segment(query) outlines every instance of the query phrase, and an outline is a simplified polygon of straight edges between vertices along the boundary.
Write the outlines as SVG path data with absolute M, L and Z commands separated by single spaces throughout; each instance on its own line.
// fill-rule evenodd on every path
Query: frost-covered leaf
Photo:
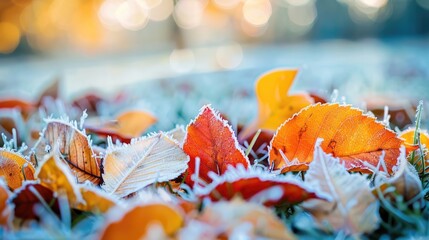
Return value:
M 255 91 L 258 102 L 258 114 L 257 119 L 243 130 L 240 134 L 239 139 L 245 139 L 259 129 L 276 130 L 281 124 L 303 108 L 315 102 L 314 101 L 309 94 L 304 93 L 294 94 L 289 94 L 289 91 L 293 83 L 298 72 L 296 69 L 277 69 L 263 74 L 257 81 L 255 87 Z
M 353 235 L 357 236 L 364 233 L 370 233 L 378 227 L 380 219 L 378 212 L 379 205 L 372 193 L 369 186 L 369 182 L 365 175 L 353 174 L 349 173 L 339 159 L 335 158 L 330 155 L 325 153 L 320 145 L 320 140 L 317 141 L 314 152 L 314 159 L 310 164 L 309 169 L 305 177 L 305 182 L 327 196 L 329 201 L 317 200 L 310 200 L 303 203 L 304 208 L 309 211 L 322 227 L 330 226 L 336 231 L 342 231 L 348 235 Z
M 34 176 L 35 170 L 32 164 L 28 161 L 20 154 L 6 149 L 0 148 L 0 177 L 3 177 L 6 181 L 7 185 L 12 189 L 16 189 L 21 187 L 23 180 L 34 180 Z
M 160 133 L 151 136 L 133 141 L 129 145 L 125 144 L 121 146 L 111 146 L 107 149 L 103 164 L 104 171 L 103 176 L 104 183 L 101 187 L 106 191 L 119 197 L 124 197 L 139 190 L 152 183 L 166 181 L 173 179 L 177 177 L 186 170 L 189 158 L 178 145 L 178 144 L 164 133 Z
M 251 201 L 269 206 L 287 204 L 295 204 L 311 198 L 318 198 L 317 194 L 313 191 L 305 186 L 304 182 L 290 175 L 287 176 L 274 174 L 258 169 L 246 169 L 240 165 L 236 168 L 231 167 L 221 176 L 213 175 L 213 182 L 206 187 L 194 189 L 200 197 L 208 197 L 213 201 L 226 200 L 230 200 L 236 197 L 240 197 L 247 201 Z
M 389 174 L 393 173 L 395 167 L 398 163 L 397 161 L 403 141 L 396 136 L 396 133 L 388 129 L 374 118 L 364 114 L 361 110 L 352 107 L 348 105 L 330 104 L 316 104 L 305 108 L 282 125 L 278 129 L 270 145 L 269 156 L 270 165 L 273 164 L 275 169 L 283 172 L 294 171 L 304 171 L 308 169 L 309 164 L 313 159 L 314 146 L 318 138 L 322 138 L 326 140 L 319 146 L 326 152 L 340 159 L 348 170 L 352 171 L 369 172 L 372 170 L 367 167 L 367 163 L 377 167 L 380 155 L 384 152 L 386 157 L 384 157 L 386 169 Z M 384 167 L 379 169 L 383 171 Z
M 184 142 L 186 136 L 186 132 L 184 126 L 182 125 L 178 125 L 173 129 L 165 133 L 168 135 L 172 138 L 177 141 L 180 146 L 182 146 Z
M 12 208 L 11 207 L 9 204 L 8 200 L 11 194 L 6 184 L 1 178 L 0 180 L 0 227 L 6 227 L 10 222 L 10 217 Z
M 222 236 L 229 239 L 295 239 L 294 235 L 291 233 L 283 223 L 270 209 L 255 203 L 251 203 L 238 199 L 234 199 L 231 201 L 223 201 L 211 204 L 205 208 L 201 215 L 197 219 L 201 222 L 206 224 L 203 232 L 196 231 L 192 231 L 192 221 L 187 227 L 191 229 L 186 228 L 182 231 L 188 231 L 187 235 L 193 239 L 204 238 L 206 232 L 210 233 L 218 238 Z M 199 233 L 200 235 L 195 235 Z
M 55 196 L 55 194 L 53 191 L 39 183 L 32 181 L 34 182 L 26 182 L 21 188 L 17 189 L 11 198 L 11 201 L 14 205 L 14 215 L 16 218 L 27 219 L 36 219 L 40 216 L 36 212 L 35 206 L 49 207 L 54 213 L 58 214 L 60 213 L 58 200 Z
M 43 157 L 53 149 L 55 144 L 57 144 L 63 160 L 69 167 L 80 183 L 87 181 L 89 181 L 95 184 L 99 184 L 101 180 L 101 170 L 99 161 L 93 151 L 90 143 L 86 134 L 77 128 L 77 123 L 73 124 L 60 120 L 48 120 L 48 123 L 34 149 L 33 150 L 34 152 L 31 158 L 36 166 L 43 158 Z
M 169 236 L 173 236 L 183 224 L 184 220 L 182 214 L 174 206 L 163 203 L 152 203 L 148 204 L 134 206 L 125 211 L 121 208 L 117 208 L 112 210 L 107 217 L 108 221 L 105 227 L 101 232 L 99 239 L 105 240 L 128 239 L 145 239 L 151 231 L 154 226 L 161 228 L 163 237 Z
M 38 169 L 36 173 L 37 178 L 40 180 L 41 184 L 47 187 L 57 195 L 62 197 L 66 197 L 71 205 L 75 205 L 83 202 L 81 194 L 78 187 L 77 188 L 76 180 L 71 173 L 68 167 L 59 159 L 58 154 L 59 156 L 58 149 L 54 148 L 50 154 L 44 157 L 47 158 Z
M 207 183 L 211 183 L 211 179 L 208 173 L 213 172 L 218 175 L 222 175 L 228 168 L 228 166 L 236 166 L 240 164 L 246 168 L 250 165 L 248 160 L 239 146 L 233 131 L 226 121 L 221 118 L 217 112 L 209 106 L 204 106 L 195 120 L 190 123 L 187 128 L 187 134 L 184 141 L 183 149 L 190 157 L 188 172 L 185 180 L 188 185 L 193 186 L 195 176 Z
M 98 213 L 104 213 L 113 207 L 117 205 L 117 200 L 110 195 L 105 192 L 101 189 L 97 187 L 88 184 L 86 185 L 80 185 L 79 188 L 81 194 L 84 202 L 73 207 L 82 211 L 88 211 Z

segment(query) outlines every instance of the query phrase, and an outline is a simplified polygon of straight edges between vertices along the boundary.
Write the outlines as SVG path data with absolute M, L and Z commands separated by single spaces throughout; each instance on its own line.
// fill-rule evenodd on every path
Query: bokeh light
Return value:
M 19 28 L 15 25 L 11 23 L 7 22 L 0 22 L 0 53 L 9 53 L 14 51 L 18 45 L 20 40 L 20 36 L 21 34 Z
M 216 59 L 219 66 L 226 69 L 232 69 L 238 67 L 242 61 L 243 57 L 243 51 L 241 45 L 237 44 L 238 43 L 233 43 L 231 44 L 230 44 L 218 47 L 216 51 Z
M 204 6 L 202 2 L 198 0 L 180 0 L 176 5 L 174 12 L 174 17 L 176 21 L 176 22 L 181 28 L 188 29 L 194 28 L 200 25 L 203 16 Z
M 262 26 L 266 24 L 269 20 L 271 16 L 272 12 L 272 8 L 271 3 L 269 0 L 246 0 L 244 3 L 242 11 L 243 11 L 243 15 L 245 20 L 249 23 L 256 26 Z

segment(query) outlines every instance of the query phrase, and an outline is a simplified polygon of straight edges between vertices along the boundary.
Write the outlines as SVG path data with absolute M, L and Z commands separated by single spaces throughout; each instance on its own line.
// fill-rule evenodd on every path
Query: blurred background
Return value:
M 55 79 L 61 80 L 63 95 L 67 98 L 74 98 L 89 91 L 110 95 L 124 89 L 135 96 L 146 98 L 153 109 L 159 109 L 157 101 L 160 95 L 153 88 L 162 88 L 167 99 L 182 82 L 193 82 L 198 93 L 189 103 L 191 109 L 198 109 L 202 103 L 223 101 L 223 94 L 233 98 L 242 87 L 245 94 L 252 95 L 253 81 L 266 70 L 278 67 L 288 67 L 301 68 L 299 79 L 293 89 L 314 91 L 328 99 L 334 89 L 338 89 L 339 99 L 359 105 L 366 105 L 370 101 L 380 105 L 406 99 L 413 106 L 418 99 L 429 99 L 429 0 L 208 0 L 0 0 L 0 92 L 2 96 L 23 96 L 32 99 Z M 149 84 L 147 80 L 156 80 L 164 85 Z M 248 116 L 254 114 L 255 108 L 250 107 Z M 165 86 L 173 88 L 167 91 Z

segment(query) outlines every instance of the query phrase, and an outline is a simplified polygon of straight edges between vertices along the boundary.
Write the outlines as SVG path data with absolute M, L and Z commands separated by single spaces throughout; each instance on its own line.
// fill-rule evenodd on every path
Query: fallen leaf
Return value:
M 181 146 L 182 146 L 184 142 L 186 136 L 186 132 L 183 126 L 182 125 L 178 125 L 173 129 L 165 133 L 168 135 L 173 139 L 177 141 L 180 147 Z
M 309 94 L 304 93 L 296 94 L 288 94 L 298 72 L 296 69 L 288 70 L 284 69 L 280 69 L 264 73 L 257 81 L 255 87 L 255 91 L 258 102 L 258 114 L 257 119 L 243 130 L 239 135 L 239 139 L 244 139 L 259 129 L 276 130 L 281 124 L 303 108 L 315 102 L 314 101 Z
M 17 153 L 11 151 L 6 149 L 0 148 L 0 177 L 4 177 L 8 186 L 14 190 L 21 187 L 23 180 L 34 180 L 34 176 L 35 170 L 32 164 L 25 159 L 21 154 Z
M 197 117 L 187 127 L 187 134 L 184 141 L 183 148 L 184 152 L 190 156 L 189 166 L 187 175 L 185 181 L 188 185 L 192 187 L 194 182 L 193 176 L 196 172 L 200 180 L 202 180 L 207 183 L 211 183 L 211 179 L 209 176 L 209 172 L 213 172 L 216 174 L 221 175 L 227 170 L 228 166 L 236 166 L 240 164 L 246 168 L 250 165 L 248 160 L 239 146 L 233 131 L 226 121 L 222 120 L 219 115 L 209 106 L 204 106 Z M 196 166 L 197 158 L 201 159 L 200 160 L 199 168 Z
M 223 201 L 211 204 L 204 209 L 198 220 L 207 224 L 214 229 L 218 238 L 235 239 L 239 236 L 245 239 L 295 239 L 294 235 L 288 230 L 280 219 L 269 209 L 258 204 L 245 202 L 239 199 L 234 199 L 231 201 Z M 237 232 L 243 225 L 247 225 L 244 232 Z
M 8 203 L 9 198 L 11 194 L 5 182 L 0 179 L 0 225 L 1 227 L 5 227 L 9 225 L 10 221 L 10 217 L 12 209 L 10 205 Z
M 89 185 L 83 185 L 79 187 L 84 203 L 81 203 L 73 207 L 82 211 L 88 211 L 96 213 L 104 213 L 115 206 L 116 206 L 116 200 L 112 198 L 112 197 L 102 190 L 96 187 Z
M 314 151 L 314 159 L 310 164 L 309 169 L 305 176 L 305 182 L 311 186 L 326 197 L 328 201 L 313 199 L 307 201 L 303 203 L 303 207 L 310 212 L 320 225 L 321 228 L 326 228 L 326 222 L 336 231 L 343 231 L 348 235 L 358 236 L 364 233 L 370 233 L 378 227 L 380 219 L 378 212 L 379 205 L 372 193 L 369 186 L 369 182 L 366 175 L 353 174 L 349 173 L 338 158 L 334 158 L 331 154 L 326 154 L 318 141 Z
M 31 158 L 36 165 L 51 149 L 53 149 L 55 144 L 58 144 L 59 150 L 64 161 L 70 168 L 80 184 L 81 182 L 89 181 L 97 185 L 101 182 L 101 170 L 99 161 L 93 151 L 87 136 L 74 125 L 58 120 L 49 120 L 48 123 L 34 149 L 34 153 Z
M 48 188 L 36 182 L 26 182 L 21 188 L 17 189 L 11 198 L 11 202 L 14 204 L 14 216 L 18 218 L 25 219 L 37 219 L 41 216 L 35 212 L 35 207 L 38 205 L 48 207 L 55 213 L 59 215 L 60 214 L 59 205 L 58 199 L 54 196 L 54 192 Z
M 136 110 L 132 110 L 130 111 L 126 111 L 118 115 L 115 120 L 109 121 L 101 121 L 100 119 L 91 121 L 87 121 L 85 128 L 89 131 L 104 137 L 111 136 L 116 137 L 121 140 L 128 142 L 133 138 L 141 136 L 150 126 L 154 124 L 157 120 L 153 115 L 146 111 Z
M 37 170 L 36 175 L 42 185 L 48 188 L 59 196 L 66 197 L 71 205 L 73 206 L 83 202 L 81 194 L 76 184 L 76 180 L 72 175 L 68 167 L 59 159 L 58 154 L 59 156 L 58 149 L 54 148 L 49 155 L 45 156 L 46 160 L 44 160 Z
M 314 198 L 318 198 L 317 194 L 306 186 L 303 182 L 291 176 L 278 175 L 260 170 L 245 169 L 240 166 L 236 168 L 229 168 L 222 176 L 214 178 L 211 184 L 201 189 L 196 190 L 197 195 L 201 197 L 208 197 L 213 201 L 226 200 L 230 200 L 236 197 L 240 197 L 245 200 L 263 204 L 267 206 L 286 205 L 296 204 L 308 199 Z
M 173 236 L 180 228 L 183 224 L 184 220 L 180 212 L 175 208 L 173 206 L 162 203 L 152 203 L 150 204 L 134 206 L 125 212 L 121 208 L 111 212 L 113 221 L 110 221 L 102 231 L 100 237 L 103 240 L 128 239 L 132 240 L 137 239 L 144 239 L 150 230 L 155 225 L 159 225 L 167 236 Z
M 415 168 L 408 161 L 406 157 L 405 148 L 401 148 L 401 154 L 399 158 L 400 163 L 398 169 L 395 173 L 393 177 L 389 178 L 378 176 L 376 186 L 373 190 L 373 193 L 377 198 L 379 189 L 385 196 L 390 197 L 391 200 L 395 201 L 396 197 L 395 194 L 397 195 L 401 195 L 406 202 L 414 198 L 422 192 L 422 183 Z M 394 195 L 391 191 L 385 192 L 391 185 L 395 188 Z
M 189 158 L 178 145 L 178 144 L 164 133 L 160 133 L 148 137 L 132 141 L 131 144 L 125 144 L 121 146 L 110 146 L 106 151 L 106 155 L 103 162 L 103 167 L 104 171 L 103 176 L 104 183 L 101 187 L 109 193 L 119 197 L 124 197 L 141 189 L 152 183 L 171 180 L 177 177 L 186 170 Z
M 314 146 L 318 138 L 326 139 L 321 146 L 324 151 L 338 157 L 349 171 L 371 172 L 370 165 L 377 166 L 381 155 L 384 150 L 385 156 L 384 161 L 389 174 L 393 173 L 393 168 L 397 165 L 400 152 L 400 148 L 403 143 L 396 135 L 393 131 L 387 129 L 373 118 L 365 115 L 359 110 L 346 105 L 332 104 L 315 104 L 304 109 L 279 127 L 270 145 L 269 156 L 270 165 L 274 165 L 274 169 L 284 172 L 293 171 L 303 171 L 307 170 L 310 163 L 313 159 Z
M 421 130 L 420 129 L 418 142 L 419 142 L 423 149 L 422 154 L 418 149 L 415 152 L 415 157 L 413 160 L 409 155 L 413 150 L 408 148 L 406 153 L 409 157 L 409 161 L 416 165 L 416 168 L 420 168 L 422 167 L 421 156 L 423 153 L 423 155 L 425 162 L 425 173 L 429 173 L 429 168 L 427 168 L 429 165 L 429 156 L 428 152 L 429 148 L 429 135 L 426 130 Z M 400 135 L 399 133 L 399 138 L 401 138 L 404 140 L 405 144 L 414 145 L 414 142 L 415 128 L 409 128 L 401 133 Z M 423 172 L 421 168 L 421 172 Z

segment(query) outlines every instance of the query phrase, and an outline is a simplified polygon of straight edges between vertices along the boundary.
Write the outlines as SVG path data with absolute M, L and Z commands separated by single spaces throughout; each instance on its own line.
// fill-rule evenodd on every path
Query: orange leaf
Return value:
M 45 186 L 60 196 L 65 196 L 73 206 L 83 202 L 81 194 L 79 190 L 76 185 L 76 182 L 70 172 L 68 168 L 58 157 L 57 150 L 54 148 L 52 153 L 46 156 L 47 160 L 46 159 L 38 169 L 36 173 L 38 179 L 40 180 L 41 184 Z
M 118 137 L 118 139 L 127 141 L 128 143 L 130 139 L 141 136 L 150 126 L 154 124 L 157 120 L 153 115 L 145 111 L 137 110 L 130 110 L 122 113 L 116 117 L 116 120 L 112 121 L 107 121 L 103 122 L 100 120 L 96 120 L 95 122 L 91 123 L 88 122 L 85 126 L 88 131 L 98 134 L 102 136 L 109 136 Z
M 24 157 L 17 153 L 4 149 L 0 149 L 0 177 L 4 177 L 6 181 L 8 186 L 12 189 L 16 189 L 21 187 L 23 180 L 34 180 L 34 174 L 35 170 L 32 164 L 25 159 Z
M 313 154 L 315 143 L 318 138 L 324 139 L 321 147 L 326 153 L 330 153 L 335 157 L 340 159 L 348 170 L 366 172 L 370 172 L 370 168 L 364 162 L 377 166 L 381 155 L 384 150 L 385 156 L 384 161 L 389 173 L 393 173 L 393 168 L 397 163 L 403 141 L 397 137 L 395 133 L 387 129 L 373 118 L 365 115 L 360 110 L 347 106 L 336 104 L 316 104 L 302 110 L 301 112 L 290 119 L 279 128 L 270 145 L 269 158 L 270 165 L 274 165 L 274 168 L 283 172 L 294 171 L 304 171 L 308 169 L 308 165 L 313 159 Z
M 59 144 L 59 150 L 63 159 L 68 165 L 76 177 L 79 182 L 90 181 L 95 184 L 99 184 L 101 180 L 101 175 L 100 164 L 93 151 L 86 135 L 71 124 L 56 120 L 50 120 L 47 125 L 41 137 L 37 143 L 35 149 L 35 153 L 32 158 L 35 164 L 42 159 L 47 152 L 54 147 L 55 144 Z
M 191 176 L 198 171 L 199 178 L 208 183 L 212 181 L 208 174 L 209 172 L 213 172 L 219 175 L 223 174 L 227 170 L 228 166 L 236 166 L 241 163 L 246 169 L 249 165 L 249 162 L 240 148 L 232 130 L 226 121 L 222 120 L 219 115 L 209 106 L 204 106 L 199 114 L 194 121 L 189 124 L 187 128 L 187 134 L 185 138 L 183 148 L 184 152 L 190 156 L 188 172 L 185 180 L 188 185 L 193 186 L 193 180 Z M 199 169 L 196 169 L 196 158 L 200 159 Z
M 306 187 L 302 182 L 290 176 L 277 175 L 276 176 L 266 172 L 254 170 L 246 170 L 240 167 L 238 169 L 230 168 L 224 175 L 213 181 L 213 183 L 202 189 L 198 195 L 204 197 L 208 197 L 215 202 L 222 199 L 229 200 L 239 196 L 248 202 L 250 200 L 258 203 L 262 203 L 267 206 L 273 206 L 283 204 L 295 204 L 311 198 L 318 198 L 317 194 Z
M 14 216 L 18 218 L 25 219 L 38 219 L 38 215 L 34 209 L 36 205 L 42 205 L 41 201 L 43 198 L 44 203 L 50 204 L 50 208 L 57 214 L 61 213 L 60 212 L 58 199 L 54 196 L 54 192 L 49 189 L 41 184 L 33 182 L 28 182 L 15 192 L 11 200 L 14 205 Z M 42 199 L 39 199 L 40 196 Z
M 106 212 L 111 208 L 115 206 L 116 204 L 115 200 L 109 195 L 108 195 L 103 191 L 100 189 L 96 188 L 92 186 L 81 186 L 80 188 L 80 192 L 85 203 L 81 203 L 74 207 L 82 211 L 88 211 L 98 213 L 102 213 Z
M 171 236 L 175 234 L 183 224 L 184 219 L 180 213 L 176 209 L 169 205 L 160 203 L 153 203 L 151 204 L 136 206 L 124 213 L 122 209 L 117 209 L 118 212 L 112 211 L 112 215 L 122 214 L 120 218 L 116 216 L 112 216 L 115 220 L 107 225 L 105 229 L 102 231 L 100 239 L 106 240 L 113 239 L 143 239 L 154 224 L 158 224 L 163 230 L 165 234 Z
M 292 70 L 280 69 L 272 71 L 266 73 L 259 78 L 256 83 L 255 90 L 258 102 L 258 118 L 241 132 L 239 138 L 242 139 L 246 138 L 251 134 L 261 128 L 263 129 L 274 130 L 278 128 L 281 124 L 303 108 L 315 102 L 310 96 L 311 95 L 304 93 L 287 95 L 295 79 L 298 70 Z
M 423 152 L 425 160 L 425 167 L 429 166 L 429 156 L 428 152 L 429 146 L 429 134 L 424 130 L 420 130 L 420 137 L 419 142 L 422 146 L 424 150 Z M 398 138 L 402 138 L 407 145 L 410 146 L 415 146 L 414 143 L 415 128 L 409 128 L 401 133 Z M 419 159 L 420 155 L 420 151 L 416 151 L 416 154 L 415 159 L 410 159 L 411 162 L 412 160 L 418 169 L 422 164 L 422 163 Z M 405 150 L 407 150 L 406 154 L 409 155 L 413 150 L 417 150 L 418 149 L 418 145 L 417 144 L 417 148 L 410 148 L 410 147 Z M 429 173 L 429 169 L 425 169 L 425 173 Z M 419 171 L 422 172 L 424 171 Z
M 10 218 L 11 208 L 9 204 L 8 205 L 8 200 L 11 194 L 7 186 L 4 182 L 0 180 L 0 226 L 4 227 L 4 226 L 8 225 Z

